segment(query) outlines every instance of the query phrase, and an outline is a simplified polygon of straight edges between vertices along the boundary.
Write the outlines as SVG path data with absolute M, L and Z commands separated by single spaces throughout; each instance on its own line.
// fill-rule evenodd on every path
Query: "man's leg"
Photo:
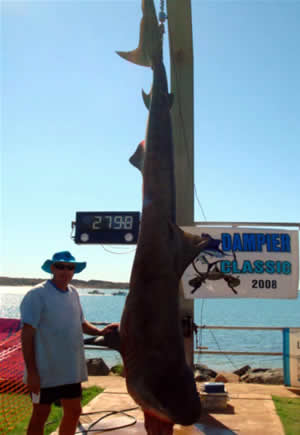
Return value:
M 63 408 L 63 417 L 60 426 L 59 431 L 59 435 L 74 435 L 75 433 L 77 424 L 82 410 L 81 405 L 81 397 L 76 398 L 68 399 L 61 399 L 61 403 Z
M 51 409 L 51 405 L 47 404 L 33 404 L 33 409 L 32 414 L 27 431 L 27 435 L 43 435 L 44 431 L 44 426 L 46 422 L 49 415 Z

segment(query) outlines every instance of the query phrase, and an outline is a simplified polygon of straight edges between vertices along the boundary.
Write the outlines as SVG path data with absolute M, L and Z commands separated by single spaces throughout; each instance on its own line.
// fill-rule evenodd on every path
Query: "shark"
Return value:
M 143 0 L 139 44 L 137 49 L 128 52 L 120 51 L 116 52 L 124 59 L 138 65 L 153 68 L 153 84 L 149 95 L 143 93 L 144 101 L 149 111 L 145 140 L 139 144 L 136 151 L 129 161 L 142 172 L 143 182 L 142 214 L 136 252 L 131 272 L 129 291 L 122 314 L 120 325 L 120 351 L 123 359 L 128 393 L 143 409 L 145 427 L 148 435 L 172 435 L 174 424 L 191 425 L 199 420 L 201 413 L 201 405 L 192 370 L 186 362 L 183 333 L 180 315 L 179 285 L 182 274 L 190 263 L 203 251 L 210 248 L 211 238 L 207 235 L 198 236 L 182 231 L 176 223 L 176 189 L 174 171 L 174 153 L 171 116 L 170 112 L 174 96 L 168 92 L 167 77 L 163 61 L 162 44 L 162 29 L 157 19 L 153 0 Z

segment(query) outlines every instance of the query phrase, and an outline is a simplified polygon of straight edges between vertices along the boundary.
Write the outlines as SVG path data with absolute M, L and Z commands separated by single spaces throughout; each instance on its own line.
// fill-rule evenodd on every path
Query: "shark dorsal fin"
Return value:
M 143 89 L 142 91 L 142 97 L 145 105 L 148 110 L 150 110 L 151 101 L 152 95 L 152 89 L 148 95 Z M 169 110 L 170 110 L 173 104 L 174 100 L 174 95 L 173 93 L 169 93 L 168 96 Z
M 145 93 L 142 89 L 142 95 L 144 103 L 147 109 L 150 110 L 151 100 L 151 90 L 149 94 Z
M 141 171 L 142 174 L 143 172 L 144 163 L 145 157 L 145 142 L 143 139 L 138 145 L 136 150 L 129 160 L 131 164 Z

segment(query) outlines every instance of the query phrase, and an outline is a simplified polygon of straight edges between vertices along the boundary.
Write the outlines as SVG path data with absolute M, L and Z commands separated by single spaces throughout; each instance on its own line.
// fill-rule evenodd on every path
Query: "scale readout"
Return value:
M 136 244 L 138 237 L 140 218 L 140 212 L 102 212 L 77 212 L 75 225 L 76 227 L 74 240 L 78 244 Z

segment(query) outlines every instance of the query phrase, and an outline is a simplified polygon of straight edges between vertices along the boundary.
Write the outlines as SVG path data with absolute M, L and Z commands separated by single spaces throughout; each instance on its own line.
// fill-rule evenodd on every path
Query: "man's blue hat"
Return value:
M 61 262 L 66 263 L 70 263 L 75 265 L 75 268 L 74 273 L 80 273 L 86 266 L 86 262 L 77 262 L 75 258 L 76 257 L 73 257 L 69 251 L 61 251 L 63 252 L 58 252 L 53 255 L 52 260 L 48 259 L 44 263 L 41 267 L 45 272 L 52 273 L 51 268 L 51 264 Z

